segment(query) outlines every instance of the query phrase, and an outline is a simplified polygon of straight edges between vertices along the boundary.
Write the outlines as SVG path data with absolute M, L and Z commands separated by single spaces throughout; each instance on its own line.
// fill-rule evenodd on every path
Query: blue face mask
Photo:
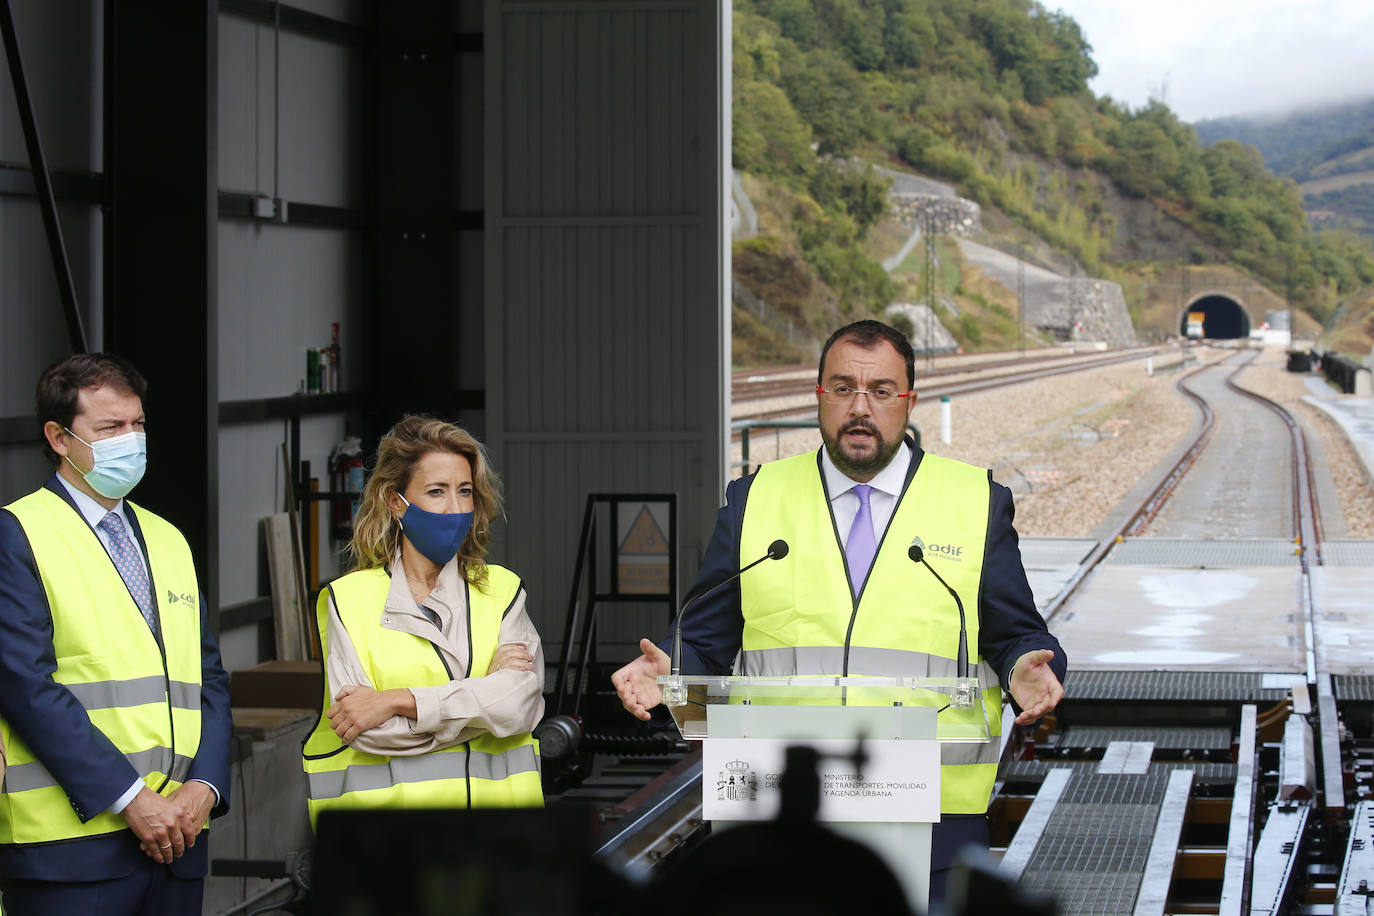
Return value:
M 146 434 L 142 432 L 132 432 L 89 443 L 67 428 L 68 434 L 92 448 L 93 467 L 84 473 L 68 456 L 68 461 L 97 493 L 109 499 L 120 499 L 132 490 L 143 477 L 146 469 Z
M 417 508 L 401 495 L 408 508 L 400 520 L 404 535 L 421 554 L 437 565 L 443 566 L 456 555 L 471 527 L 474 515 L 471 511 L 463 513 L 436 513 Z

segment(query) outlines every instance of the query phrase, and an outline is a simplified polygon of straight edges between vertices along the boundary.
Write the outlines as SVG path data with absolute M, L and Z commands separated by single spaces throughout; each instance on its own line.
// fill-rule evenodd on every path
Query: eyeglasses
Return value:
M 878 406 L 891 405 L 898 399 L 912 397 L 914 390 L 899 394 L 887 388 L 861 389 L 841 384 L 828 389 L 820 386 L 816 386 L 816 391 L 821 394 L 827 403 L 835 405 L 847 405 L 854 401 L 858 394 L 867 395 L 870 403 Z

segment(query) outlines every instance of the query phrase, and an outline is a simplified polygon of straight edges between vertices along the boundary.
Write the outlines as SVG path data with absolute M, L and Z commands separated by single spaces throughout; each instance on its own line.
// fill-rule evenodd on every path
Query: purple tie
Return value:
M 120 516 L 113 512 L 108 512 L 99 523 L 99 527 L 107 533 L 110 543 L 110 553 L 117 570 L 124 581 L 148 625 L 156 632 L 157 628 L 156 618 L 153 612 L 148 575 L 143 560 L 127 532 Z
M 876 553 L 876 546 L 869 499 L 872 487 L 865 484 L 857 484 L 850 490 L 858 496 L 860 505 L 849 532 L 845 549 L 852 589 L 855 595 L 859 593 L 870 569 Z

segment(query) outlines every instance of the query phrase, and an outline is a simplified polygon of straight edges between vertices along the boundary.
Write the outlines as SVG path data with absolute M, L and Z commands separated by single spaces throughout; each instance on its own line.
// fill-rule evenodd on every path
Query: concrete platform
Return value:
M 1126 670 L 1193 670 L 1292 673 L 1307 670 L 1300 596 L 1301 573 L 1290 543 L 1280 540 L 1201 541 L 1185 539 L 1132 538 L 1117 546 L 1079 589 L 1052 627 L 1075 667 Z
M 1374 481 L 1374 399 L 1342 395 L 1320 397 L 1314 396 L 1303 397 L 1304 401 L 1321 410 L 1333 419 L 1343 429 L 1354 448 L 1370 479 Z
M 1298 569 L 1267 567 L 1223 569 L 1109 566 L 1099 567 L 1052 627 L 1074 666 L 1131 670 L 1173 670 L 1202 669 L 1220 671 L 1305 672 L 1302 623 L 1297 612 Z
M 1043 617 L 1049 603 L 1054 600 L 1098 542 L 1092 538 L 1021 538 L 1020 545 L 1022 559 L 1037 606 Z
M 1374 591 L 1374 565 L 1362 567 L 1352 566 L 1322 566 L 1313 570 L 1315 649 L 1318 669 L 1339 675 L 1368 673 L 1370 667 L 1370 634 L 1374 632 L 1374 603 L 1369 600 Z

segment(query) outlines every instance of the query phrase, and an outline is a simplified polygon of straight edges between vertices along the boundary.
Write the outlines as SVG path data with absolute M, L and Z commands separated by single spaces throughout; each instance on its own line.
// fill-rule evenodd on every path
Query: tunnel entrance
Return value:
M 1209 294 L 1200 297 L 1187 306 L 1180 318 L 1178 330 L 1180 336 L 1187 336 L 1189 314 L 1203 313 L 1202 337 L 1209 339 L 1225 339 L 1248 338 L 1251 328 L 1250 317 L 1244 308 L 1233 298 L 1220 294 Z

